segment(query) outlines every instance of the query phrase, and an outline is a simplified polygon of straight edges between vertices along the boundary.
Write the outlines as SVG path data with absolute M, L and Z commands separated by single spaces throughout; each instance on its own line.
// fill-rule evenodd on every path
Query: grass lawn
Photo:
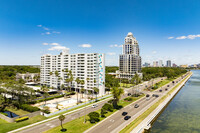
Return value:
M 44 116 L 39 115 L 31 118 L 30 118 L 27 120 L 17 123 L 9 123 L 1 119 L 0 120 L 0 133 L 5 133 L 12 130 L 22 127 L 27 125 L 32 124 L 39 121 L 46 119 Z
M 23 115 L 29 114 L 31 112 L 23 111 L 25 110 L 15 108 L 7 107 L 6 110 L 10 111 L 20 116 Z
M 183 81 L 182 81 L 179 83 L 174 87 L 164 96 L 157 102 L 153 105 L 141 115 L 132 122 L 130 124 L 120 131 L 120 133 L 128 133 L 130 132 L 136 127 L 154 110 L 167 98 L 168 94 L 172 93 Z M 185 78 L 186 79 L 188 76 Z
M 133 84 L 122 83 L 118 83 L 120 84 L 120 87 L 124 87 L 129 88 L 135 85 Z
M 63 125 L 64 128 L 66 128 L 68 133 L 78 133 L 83 132 L 95 125 L 96 124 L 91 124 L 88 120 L 87 122 L 83 124 L 84 120 L 84 116 L 82 117 L 81 117 L 77 119 L 71 121 L 64 124 Z M 123 107 L 139 99 L 145 95 L 142 95 L 138 97 L 133 97 L 133 101 L 129 102 L 128 101 L 120 100 L 119 105 L 123 106 Z M 61 127 L 59 126 L 54 128 L 53 128 L 45 132 L 46 133 L 58 133 L 62 131 L 60 131 Z M 114 109 L 113 112 L 109 112 L 106 114 L 104 115 L 107 117 L 111 115 L 112 114 L 118 110 L 116 109 Z M 100 116 L 100 121 L 104 119 L 106 118 L 101 118 Z M 100 113 L 100 110 L 96 111 Z M 85 118 L 88 119 L 88 116 Z

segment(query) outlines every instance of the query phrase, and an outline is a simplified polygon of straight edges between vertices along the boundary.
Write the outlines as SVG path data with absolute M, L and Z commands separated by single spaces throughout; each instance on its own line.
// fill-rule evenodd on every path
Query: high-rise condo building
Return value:
M 123 54 L 119 55 L 119 71 L 117 73 L 119 78 L 132 78 L 137 72 L 141 77 L 141 56 L 139 54 L 139 47 L 138 42 L 131 32 L 129 32 L 127 36 L 125 38 L 125 43 L 123 45 Z
M 67 88 L 68 84 L 70 85 L 72 89 L 79 90 L 83 88 L 87 90 L 93 90 L 94 87 L 97 87 L 99 90 L 99 94 L 100 96 L 105 94 L 105 60 L 104 62 L 105 55 L 104 54 L 92 53 L 86 53 L 88 54 L 83 53 L 73 54 L 69 54 L 69 50 L 68 49 L 64 49 L 59 55 L 43 55 L 41 58 L 41 73 L 40 71 L 41 84 L 45 84 L 50 87 L 59 88 L 60 88 L 62 84 Z M 64 70 L 71 70 L 74 79 L 71 84 L 65 81 L 65 79 L 69 78 L 68 73 Z M 78 78 L 85 81 L 83 85 L 75 83 L 76 78 Z M 58 73 L 58 75 L 55 74 L 56 70 Z
M 167 60 L 166 65 L 166 67 L 171 67 L 172 65 L 171 64 L 171 60 Z
M 158 65 L 159 67 L 163 67 L 163 61 L 161 60 L 159 60 Z

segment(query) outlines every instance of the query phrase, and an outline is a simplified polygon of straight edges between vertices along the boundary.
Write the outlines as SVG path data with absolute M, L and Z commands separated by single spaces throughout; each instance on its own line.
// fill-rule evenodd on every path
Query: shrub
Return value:
M 101 109 L 101 117 L 105 117 L 105 115 L 107 112 L 103 109 Z
M 28 120 L 30 118 L 27 116 L 23 117 L 22 117 L 15 120 L 16 122 L 20 122 L 26 120 Z
M 113 112 L 113 106 L 111 104 L 105 103 L 102 108 L 103 109 L 107 111 Z
M 88 115 L 90 119 L 88 120 L 92 123 L 94 123 L 100 121 L 99 116 L 101 115 L 97 112 L 92 112 L 88 114 Z
M 133 98 L 129 97 L 128 97 L 123 100 L 127 101 L 133 101 Z
M 40 109 L 38 107 L 34 107 L 30 105 L 26 104 L 22 104 L 21 106 L 21 110 L 22 109 L 26 111 L 31 112 L 39 111 Z
M 42 111 L 44 113 L 49 114 L 50 112 L 49 107 L 47 106 L 45 106 Z
M 7 116 L 9 115 L 6 113 L 0 112 L 0 114 Z

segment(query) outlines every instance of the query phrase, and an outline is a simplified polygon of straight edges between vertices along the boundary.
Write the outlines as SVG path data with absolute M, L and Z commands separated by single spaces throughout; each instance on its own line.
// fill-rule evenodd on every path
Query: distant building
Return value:
M 166 67 L 171 67 L 172 65 L 171 64 L 171 60 L 167 60 L 166 65 Z
M 181 68 L 187 68 L 188 66 L 188 64 L 184 64 L 186 65 L 180 65 Z
M 150 67 L 150 63 L 145 62 L 143 65 L 143 67 Z
M 173 67 L 177 67 L 177 66 L 174 62 L 172 66 Z
M 120 78 L 125 78 L 129 79 L 131 78 L 137 73 L 141 76 L 142 76 L 141 69 L 141 57 L 139 53 L 139 47 L 138 42 L 131 32 L 129 32 L 127 36 L 125 38 L 125 43 L 123 45 L 123 55 L 122 53 L 119 57 L 119 71 L 117 71 L 118 75 L 117 77 Z
M 32 82 L 40 80 L 39 79 L 39 73 L 24 73 L 26 74 L 17 73 L 16 76 L 16 80 L 22 79 L 26 81 L 27 82 Z
M 153 61 L 153 67 L 158 67 L 158 61 Z
M 161 60 L 159 60 L 158 65 L 158 67 L 163 67 L 163 61 Z

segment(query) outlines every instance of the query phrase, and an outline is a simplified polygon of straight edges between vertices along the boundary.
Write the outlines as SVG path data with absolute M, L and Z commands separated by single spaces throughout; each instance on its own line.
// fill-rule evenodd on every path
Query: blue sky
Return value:
M 164 62 L 170 58 L 175 64 L 187 64 L 200 63 L 200 6 L 200 0 L 112 0 L 0 0 L 0 65 L 29 65 L 40 64 L 40 56 L 47 53 L 54 54 L 58 54 L 60 49 L 64 47 L 70 48 L 70 53 L 86 53 L 97 52 L 106 54 L 106 65 L 118 65 L 118 57 L 122 50 L 120 46 L 124 43 L 124 39 L 128 32 L 132 32 L 139 42 L 140 47 L 140 51 L 142 58 L 142 62 L 150 62 L 162 59 Z

